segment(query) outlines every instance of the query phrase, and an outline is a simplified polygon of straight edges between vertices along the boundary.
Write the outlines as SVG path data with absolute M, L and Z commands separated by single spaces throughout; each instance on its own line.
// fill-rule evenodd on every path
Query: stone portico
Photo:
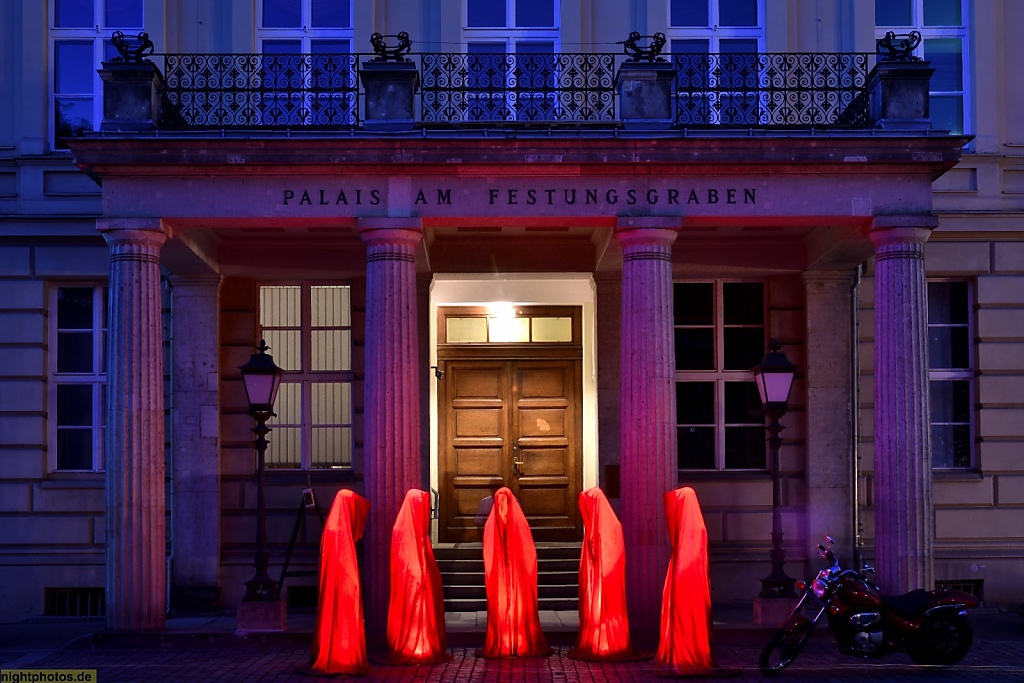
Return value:
M 301 277 L 352 279 L 365 291 L 361 418 L 365 432 L 353 482 L 373 505 L 365 542 L 367 604 L 370 630 L 382 630 L 387 601 L 387 544 L 405 489 L 429 485 L 431 419 L 426 285 L 437 275 L 589 274 L 595 283 L 597 320 L 621 320 L 618 330 L 598 323 L 595 366 L 598 397 L 618 394 L 619 415 L 597 407 L 596 451 L 584 453 L 602 486 L 619 484 L 619 508 L 626 534 L 631 614 L 638 632 L 656 630 L 668 545 L 661 494 L 687 482 L 675 469 L 676 433 L 672 306 L 672 280 L 720 273 L 791 279 L 806 298 L 791 315 L 783 301 L 773 303 L 767 326 L 802 369 L 793 398 L 801 433 L 784 447 L 784 470 L 803 473 L 807 493 L 787 493 L 787 538 L 799 542 L 826 526 L 846 550 L 852 548 L 850 354 L 849 296 L 855 268 L 876 257 L 875 446 L 877 514 L 874 562 L 889 593 L 930 585 L 933 529 L 930 488 L 925 298 L 921 249 L 931 227 L 931 181 L 957 162 L 964 139 L 923 135 L 769 136 L 746 138 L 579 136 L 570 141 L 522 134 L 499 138 L 457 133 L 443 137 L 243 138 L 94 137 L 72 142 L 77 165 L 103 180 L 104 232 L 111 246 L 111 367 L 149 369 L 112 378 L 107 450 L 124 465 L 108 467 L 108 516 L 125 524 L 111 526 L 108 551 L 108 595 L 120 595 L 115 629 L 159 628 L 163 619 L 151 607 L 163 601 L 162 487 L 162 359 L 153 349 L 160 332 L 157 268 L 162 266 L 185 313 L 175 313 L 173 425 L 187 440 L 175 450 L 175 472 L 192 472 L 192 485 L 175 487 L 174 507 L 183 584 L 216 584 L 231 603 L 231 575 L 207 540 L 188 535 L 187 520 L 223 506 L 224 488 L 211 485 L 226 467 L 224 445 L 246 452 L 237 370 L 250 349 L 224 346 L 223 278 L 290 279 Z M 763 572 L 768 563 L 734 573 Z

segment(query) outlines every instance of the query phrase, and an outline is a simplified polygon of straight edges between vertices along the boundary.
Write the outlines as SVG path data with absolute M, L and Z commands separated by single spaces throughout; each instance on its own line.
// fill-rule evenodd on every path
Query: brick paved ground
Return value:
M 100 683 L 127 681 L 181 681 L 192 683 L 287 681 L 315 681 L 319 679 L 302 672 L 309 658 L 309 633 L 238 636 L 230 633 L 191 633 L 183 631 L 136 636 L 100 634 L 81 638 L 62 648 L 34 649 L 27 628 L 0 627 L 8 642 L 0 642 L 0 667 L 43 669 L 68 668 L 96 668 Z M 867 663 L 839 655 L 827 633 L 816 634 L 803 655 L 775 681 L 909 681 L 1024 682 L 1024 622 L 1016 615 L 991 615 L 974 618 L 977 635 L 974 647 L 962 664 L 948 669 L 932 669 L 913 666 L 904 654 Z M 417 667 L 396 667 L 382 663 L 382 652 L 371 651 L 372 674 L 361 680 L 473 683 L 480 681 L 535 681 L 556 683 L 658 681 L 650 661 L 616 664 L 600 664 L 572 661 L 566 655 L 571 634 L 553 634 L 551 640 L 557 649 L 551 657 L 508 660 L 486 660 L 475 657 L 474 648 L 482 644 L 483 634 L 453 633 L 452 660 L 446 664 Z M 737 683 L 766 680 L 756 669 L 757 656 L 769 632 L 749 629 L 717 630 L 713 650 L 722 677 Z

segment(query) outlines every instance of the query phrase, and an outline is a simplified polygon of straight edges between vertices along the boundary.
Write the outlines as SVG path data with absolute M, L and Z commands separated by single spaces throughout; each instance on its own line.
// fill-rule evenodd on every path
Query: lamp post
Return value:
M 770 351 L 754 371 L 755 378 L 762 402 L 763 410 L 767 418 L 768 443 L 771 451 L 773 492 L 772 501 L 772 549 L 770 553 L 772 569 L 771 574 L 762 580 L 761 598 L 795 598 L 794 579 L 786 575 L 784 568 L 785 556 L 781 515 L 781 487 L 779 467 L 779 452 L 782 440 L 779 434 L 784 429 L 778 420 L 787 412 L 789 396 L 795 374 L 796 366 L 791 363 L 784 354 L 779 352 L 780 344 L 773 338 L 770 343 Z
M 241 372 L 249 406 L 249 413 L 257 422 L 252 431 L 257 435 L 254 443 L 257 453 L 257 520 L 255 566 L 255 575 L 246 585 L 245 601 L 278 601 L 277 584 L 268 575 L 269 555 L 267 545 L 266 520 L 266 508 L 264 492 L 265 468 L 265 455 L 268 444 L 266 435 L 270 430 L 265 423 L 274 415 L 273 408 L 283 371 L 274 362 L 272 356 L 266 353 L 269 348 L 262 338 L 257 348 L 258 353 L 252 354 L 248 362 L 238 368 Z

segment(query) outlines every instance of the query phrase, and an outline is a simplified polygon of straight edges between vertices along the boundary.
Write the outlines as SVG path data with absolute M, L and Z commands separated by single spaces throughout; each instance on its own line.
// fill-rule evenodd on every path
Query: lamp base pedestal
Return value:
M 238 604 L 237 613 L 237 632 L 241 634 L 257 632 L 282 632 L 286 629 L 287 615 L 286 604 L 284 600 L 263 600 L 259 601 L 243 601 Z
M 763 628 L 778 628 L 790 614 L 800 598 L 769 598 L 755 597 L 753 607 L 753 622 L 755 626 Z

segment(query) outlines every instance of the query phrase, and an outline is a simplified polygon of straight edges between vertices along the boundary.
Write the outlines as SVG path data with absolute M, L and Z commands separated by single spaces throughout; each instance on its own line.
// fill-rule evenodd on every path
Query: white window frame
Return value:
M 349 7 L 348 27 L 312 27 L 312 0 L 301 0 L 301 25 L 297 27 L 266 27 L 262 26 L 264 0 L 257 0 L 257 23 L 256 36 L 257 48 L 262 56 L 267 41 L 298 41 L 298 49 L 292 54 L 311 55 L 313 43 L 319 40 L 348 41 L 348 51 L 340 54 L 352 54 L 354 50 L 354 8 L 356 0 L 350 0 Z M 274 98 L 292 98 L 294 103 L 311 112 L 314 98 L 349 97 L 354 98 L 356 94 L 339 95 L 323 93 L 315 94 L 310 92 L 286 94 L 280 92 L 263 96 Z M 315 124 L 316 122 L 312 114 L 290 122 L 297 126 Z M 349 78 L 348 87 L 354 87 L 356 76 L 354 69 Z M 311 86 L 311 76 L 307 76 L 306 85 Z
M 354 5 L 360 0 L 350 0 L 349 7 L 349 27 L 334 28 L 312 27 L 312 0 L 301 0 L 301 25 L 297 27 L 266 27 L 262 26 L 264 0 L 258 0 L 256 9 L 257 13 L 256 18 L 257 27 L 256 31 L 257 47 L 259 51 L 263 53 L 263 43 L 268 40 L 298 40 L 300 44 L 299 54 L 310 54 L 312 42 L 318 40 L 348 40 L 350 53 L 354 51 Z
M 94 0 L 94 26 L 65 28 L 55 26 L 57 13 L 56 8 L 57 0 L 49 0 L 49 33 L 48 50 L 49 54 L 48 97 L 50 114 L 48 118 L 48 136 L 52 150 L 71 153 L 66 149 L 58 149 L 56 126 L 57 97 L 82 101 L 90 99 L 92 103 L 92 130 L 99 130 L 103 115 L 102 80 L 97 72 L 105 58 L 104 52 L 105 46 L 114 31 L 119 30 L 128 35 L 136 35 L 145 30 L 144 26 L 109 26 L 105 23 L 104 0 Z M 56 47 L 58 42 L 90 41 L 92 45 L 92 62 L 96 67 L 93 71 L 91 93 L 57 93 L 56 63 Z M 143 8 L 143 24 L 145 24 L 145 1 L 136 0 Z
M 750 27 L 730 26 L 719 25 L 720 4 L 729 0 L 705 0 L 709 3 L 708 25 L 703 27 L 693 26 L 676 26 L 672 24 L 671 2 L 666 2 L 666 22 L 669 51 L 672 52 L 673 44 L 678 41 L 706 40 L 708 45 L 708 55 L 721 55 L 721 41 L 736 40 L 756 40 L 756 54 L 765 52 L 765 0 L 756 0 L 758 24 Z M 708 123 L 717 124 L 724 123 L 721 119 L 722 104 L 719 98 L 719 93 L 708 94 L 710 117 Z M 767 96 L 761 96 L 758 123 L 768 123 L 768 116 L 764 113 L 767 102 Z M 714 72 L 710 70 L 707 76 L 709 89 L 717 86 Z M 762 82 L 768 83 L 767 76 L 761 76 Z M 727 120 L 725 124 L 733 125 Z
M 715 449 L 713 469 L 679 469 L 680 472 L 729 472 L 764 471 L 769 465 L 766 451 L 764 468 L 726 468 L 725 429 L 725 383 L 730 382 L 755 382 L 753 367 L 748 370 L 725 370 L 724 332 L 725 328 L 724 285 L 731 283 L 752 283 L 761 285 L 763 294 L 763 323 L 761 327 L 766 338 L 768 329 L 767 306 L 768 285 L 766 281 L 758 279 L 740 279 L 725 278 L 706 280 L 675 280 L 673 284 L 713 284 L 713 321 L 714 369 L 706 370 L 674 370 L 674 383 L 695 382 L 712 382 L 714 386 L 714 421 Z M 729 427 L 759 426 L 763 431 L 764 419 L 755 423 L 729 423 Z M 749 324 L 741 327 L 755 327 Z M 677 428 L 685 426 L 677 423 Z
M 970 347 L 968 351 L 968 368 L 933 368 L 929 358 L 929 392 L 932 382 L 947 381 L 966 381 L 969 388 L 969 464 L 962 466 L 939 466 L 934 464 L 934 442 L 932 457 L 933 469 L 948 471 L 964 471 L 976 468 L 976 438 L 977 430 L 975 364 L 975 323 L 973 311 L 974 292 L 973 283 L 964 279 L 942 278 L 928 278 L 928 283 L 962 283 L 966 285 L 967 297 L 967 336 Z M 929 344 L 933 327 L 964 327 L 960 324 L 940 324 L 928 322 Z M 929 414 L 929 428 L 933 429 L 935 424 L 963 424 L 959 422 L 947 423 L 935 423 Z
M 49 378 L 47 395 L 48 407 L 48 468 L 50 472 L 96 472 L 104 470 L 105 410 L 107 324 L 106 317 L 106 284 L 94 282 L 61 282 L 50 285 L 48 293 L 48 356 Z M 92 343 L 93 367 L 91 371 L 78 373 L 58 372 L 58 357 L 60 346 L 58 319 L 58 300 L 60 289 L 91 289 L 93 298 Z M 58 468 L 58 385 L 87 385 L 92 387 L 92 414 L 90 427 L 92 431 L 92 467 L 87 469 Z
M 930 90 L 929 96 L 959 96 L 962 101 L 963 134 L 969 134 L 973 129 L 970 101 L 971 100 L 970 33 L 968 26 L 971 4 L 968 0 L 960 0 L 961 8 L 961 24 L 957 26 L 925 26 L 924 21 L 924 0 L 908 0 L 911 4 L 911 17 L 909 26 L 898 26 L 876 25 L 876 39 L 882 39 L 889 30 L 899 34 L 906 34 L 912 31 L 921 32 L 922 42 L 913 52 L 914 57 L 925 59 L 925 42 L 931 39 L 959 39 L 961 43 L 961 59 L 962 91 L 942 91 Z
M 285 384 L 299 384 L 301 418 L 299 423 L 282 423 L 276 416 L 267 423 L 272 430 L 286 427 L 299 429 L 299 463 L 291 467 L 274 464 L 274 440 L 272 431 L 269 440 L 267 467 L 269 471 L 324 471 L 336 469 L 350 470 L 353 466 L 354 445 L 354 399 L 353 390 L 355 375 L 351 366 L 353 357 L 351 284 L 343 282 L 261 282 L 260 287 L 294 286 L 300 288 L 301 309 L 299 318 L 300 348 L 302 368 L 298 370 L 285 370 L 282 380 L 282 390 Z M 315 371 L 311 369 L 312 350 L 311 303 L 311 288 L 336 286 L 347 288 L 349 317 L 348 333 L 348 349 L 349 367 L 341 370 Z M 319 383 L 347 385 L 349 393 L 349 415 L 342 415 L 337 422 L 313 424 L 312 405 L 312 386 Z M 345 464 L 320 466 L 313 466 L 311 452 L 314 427 L 331 427 L 347 429 L 349 462 Z M 260 322 L 260 335 L 265 336 L 261 312 L 257 311 L 257 317 Z M 278 403 L 282 396 L 279 391 Z M 338 329 L 347 329 L 343 325 Z
M 470 44 L 504 44 L 504 53 L 511 55 L 517 54 L 517 48 L 520 44 L 539 43 L 551 43 L 553 54 L 561 53 L 561 31 L 560 26 L 561 0 L 553 0 L 553 27 L 519 27 L 514 25 L 516 2 L 528 2 L 528 0 L 504 0 L 506 11 L 505 27 L 469 27 L 469 0 L 462 0 L 462 22 L 463 26 L 462 43 L 462 52 L 469 55 Z M 506 109 L 515 116 L 516 104 L 509 94 L 505 96 L 510 99 Z M 558 98 L 557 93 L 541 93 L 541 97 Z M 556 73 L 553 78 L 557 81 L 559 77 L 556 64 Z M 475 97 L 492 97 L 493 95 L 482 94 Z M 559 102 L 555 99 L 553 106 L 559 107 Z M 507 81 L 511 76 L 506 76 Z

